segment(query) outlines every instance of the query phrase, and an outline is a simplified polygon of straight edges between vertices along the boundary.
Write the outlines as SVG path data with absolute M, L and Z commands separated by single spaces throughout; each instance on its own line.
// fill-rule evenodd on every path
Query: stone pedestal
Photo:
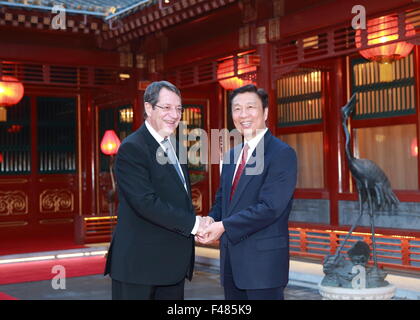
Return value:
M 319 285 L 319 291 L 324 300 L 388 300 L 394 297 L 396 289 L 395 285 L 389 284 L 388 286 L 375 288 L 356 289 L 336 287 L 325 286 Z

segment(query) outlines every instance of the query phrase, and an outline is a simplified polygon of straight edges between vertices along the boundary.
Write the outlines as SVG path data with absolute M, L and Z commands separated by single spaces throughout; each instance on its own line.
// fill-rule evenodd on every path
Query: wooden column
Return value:
M 324 135 L 324 144 L 327 150 L 324 165 L 326 172 L 326 187 L 329 193 L 330 205 L 330 224 L 333 226 L 339 226 L 339 216 L 338 195 L 340 191 L 340 169 L 339 162 L 341 162 L 341 170 L 343 173 L 344 159 L 344 147 L 345 141 L 342 133 L 341 118 L 341 108 L 346 102 L 346 81 L 345 72 L 346 68 L 345 63 L 345 58 L 335 58 L 331 64 L 331 71 L 325 72 L 324 83 L 324 88 L 326 88 L 324 95 Z
M 133 125 L 132 129 L 133 131 L 139 128 L 144 122 L 144 103 L 143 99 L 144 95 L 144 90 L 140 90 L 140 80 L 144 79 L 145 75 L 144 71 L 138 69 L 136 73 L 135 71 L 135 84 L 133 90 Z
M 274 135 L 276 134 L 277 120 L 277 101 L 276 89 L 275 85 L 272 81 L 271 66 L 271 44 L 266 41 L 265 37 L 265 33 L 260 28 L 260 36 L 257 37 L 257 53 L 260 57 L 260 65 L 257 70 L 257 86 L 265 89 L 269 96 L 269 113 L 268 118 L 266 122 L 267 126 Z M 259 27 L 264 29 L 265 27 Z
M 82 181 L 80 197 L 82 212 L 79 212 L 79 215 L 94 215 L 98 213 L 97 210 L 94 192 L 95 188 L 95 124 L 94 107 L 91 93 L 81 94 L 79 101 L 80 105 L 79 109 L 81 113 L 79 117 L 80 121 L 79 126 L 81 126 L 80 131 L 82 136 L 78 138 L 81 145 L 80 149 L 81 151 L 81 169 Z

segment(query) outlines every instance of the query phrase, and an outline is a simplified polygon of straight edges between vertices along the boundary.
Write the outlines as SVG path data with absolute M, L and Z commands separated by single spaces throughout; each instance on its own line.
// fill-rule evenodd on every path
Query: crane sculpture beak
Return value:
M 344 121 L 348 119 L 353 112 L 354 112 L 355 108 L 357 102 L 356 93 L 354 93 L 346 105 L 341 108 L 342 113 L 342 117 Z

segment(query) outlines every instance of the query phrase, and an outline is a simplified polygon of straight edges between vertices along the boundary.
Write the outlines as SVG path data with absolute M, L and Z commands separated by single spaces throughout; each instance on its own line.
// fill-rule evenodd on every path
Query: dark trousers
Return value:
M 224 275 L 224 292 L 226 300 L 284 300 L 284 287 L 280 287 L 263 289 L 240 289 L 236 286 L 234 282 L 230 260 L 228 251 L 226 253 Z
M 184 289 L 185 279 L 174 285 L 164 286 L 155 286 L 121 282 L 113 279 L 112 282 L 112 300 L 184 300 Z

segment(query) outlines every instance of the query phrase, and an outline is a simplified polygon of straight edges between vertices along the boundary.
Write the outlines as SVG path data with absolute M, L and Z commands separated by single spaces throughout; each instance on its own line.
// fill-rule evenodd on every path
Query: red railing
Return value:
M 76 233 L 75 237 L 78 244 L 109 242 L 111 240 L 111 236 L 117 222 L 117 216 L 77 216 L 75 221 L 76 223 Z
M 388 268 L 412 271 L 420 271 L 420 238 L 408 236 L 390 235 L 375 234 L 377 249 L 378 265 Z M 347 231 L 331 230 L 326 230 L 303 228 L 289 228 L 290 242 L 290 252 L 292 256 L 296 256 L 312 258 L 321 260 L 328 254 L 334 254 L 337 248 L 347 235 Z M 348 250 L 357 240 L 364 241 L 371 246 L 372 242 L 370 233 L 353 232 L 351 236 L 344 247 L 344 251 Z
M 378 264 L 382 267 L 410 271 L 420 272 L 420 238 L 410 236 L 392 235 L 375 234 L 376 240 Z M 347 234 L 347 231 L 333 230 L 326 230 L 306 228 L 289 227 L 290 247 L 290 252 L 291 256 L 297 256 L 305 258 L 313 258 L 322 261 L 326 255 L 333 254 L 344 239 Z M 76 238 L 78 243 L 84 243 L 105 242 L 110 241 L 113 227 L 115 228 L 117 217 L 101 216 L 81 216 L 76 218 L 77 230 Z M 371 246 L 372 242 L 370 233 L 353 232 L 343 249 L 344 253 L 358 240 L 365 242 Z M 210 247 L 218 247 L 218 245 L 214 245 Z

